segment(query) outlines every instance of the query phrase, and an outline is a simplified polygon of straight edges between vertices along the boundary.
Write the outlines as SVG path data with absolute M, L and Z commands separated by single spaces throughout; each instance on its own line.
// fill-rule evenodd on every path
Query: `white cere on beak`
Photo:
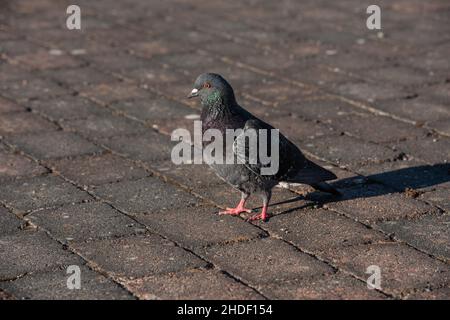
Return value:
M 191 92 L 192 95 L 196 94 L 198 91 L 198 89 L 194 88 Z

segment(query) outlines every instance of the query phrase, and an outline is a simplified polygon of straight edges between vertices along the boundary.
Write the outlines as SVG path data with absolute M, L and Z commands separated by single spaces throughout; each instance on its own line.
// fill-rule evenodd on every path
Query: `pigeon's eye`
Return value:
M 211 88 L 211 84 L 207 82 L 206 81 L 203 85 L 204 88 Z

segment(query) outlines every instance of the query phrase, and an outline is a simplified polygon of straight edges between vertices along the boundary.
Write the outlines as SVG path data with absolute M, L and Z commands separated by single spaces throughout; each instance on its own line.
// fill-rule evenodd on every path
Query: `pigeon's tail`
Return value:
M 296 176 L 290 178 L 285 182 L 290 182 L 306 184 L 310 185 L 317 184 L 324 181 L 332 180 L 337 179 L 336 175 L 330 171 L 325 169 L 318 165 L 308 160 L 307 164 L 298 172 Z

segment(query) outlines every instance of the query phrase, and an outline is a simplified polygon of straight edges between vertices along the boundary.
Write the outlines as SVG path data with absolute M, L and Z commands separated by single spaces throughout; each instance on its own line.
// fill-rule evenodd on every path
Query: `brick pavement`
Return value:
M 382 8 L 382 34 L 365 28 L 367 1 L 213 1 L 77 0 L 82 10 L 82 31 L 65 29 L 66 9 L 71 2 L 51 0 L 4 0 L 0 18 L 0 299 L 175 299 L 179 298 L 306 299 L 449 299 L 450 282 L 450 163 L 450 45 L 449 4 L 444 0 L 402 0 L 377 2 Z M 345 195 L 340 201 L 305 188 L 275 189 L 271 212 L 275 215 L 266 223 L 248 223 L 241 217 L 224 217 L 213 214 L 239 198 L 204 166 L 174 166 L 170 161 L 170 132 L 177 127 L 192 128 L 192 118 L 200 113 L 198 103 L 184 99 L 197 75 L 205 71 L 222 73 L 233 84 L 244 107 L 277 126 L 311 157 L 337 174 L 335 184 Z M 367 290 L 365 270 L 372 264 L 381 267 L 381 289 Z M 66 268 L 75 264 L 81 267 L 82 289 L 68 290 Z

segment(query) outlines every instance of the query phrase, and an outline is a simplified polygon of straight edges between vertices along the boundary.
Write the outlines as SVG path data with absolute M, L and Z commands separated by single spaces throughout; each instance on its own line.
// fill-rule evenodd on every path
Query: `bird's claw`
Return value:
M 268 214 L 260 213 L 261 214 L 256 214 L 246 219 L 246 221 L 253 221 L 260 220 L 264 222 L 267 221 L 268 217 L 269 217 Z
M 235 208 L 226 208 L 226 211 L 221 211 L 217 214 L 222 215 L 238 215 L 243 212 L 250 213 L 252 212 L 252 210 L 244 208 L 237 207 Z

